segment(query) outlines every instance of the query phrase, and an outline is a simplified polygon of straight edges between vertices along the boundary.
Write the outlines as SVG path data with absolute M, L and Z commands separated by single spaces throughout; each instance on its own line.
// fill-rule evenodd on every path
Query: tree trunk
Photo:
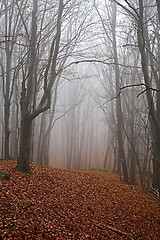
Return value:
M 11 60 L 12 54 L 10 50 L 9 49 L 9 43 L 6 43 L 6 56 L 7 60 L 6 67 L 6 77 L 5 86 L 2 87 L 5 89 L 4 94 L 4 109 L 5 131 L 5 138 L 4 149 L 5 159 L 9 159 L 10 158 L 9 149 L 9 140 L 10 132 L 9 127 L 10 109 L 10 92 L 11 74 Z
M 157 133 L 157 141 L 153 143 L 153 184 L 152 182 L 153 187 L 159 191 L 159 195 L 160 193 L 160 148 L 159 150 L 160 142 L 160 135 L 158 138 L 159 133 Z
M 5 109 L 4 113 L 5 127 L 5 140 L 4 149 L 5 159 L 9 159 L 10 158 L 9 151 L 9 138 L 10 134 L 9 127 L 9 121 L 10 109 L 10 105 L 8 100 L 5 100 L 4 111 Z
M 136 177 L 136 165 L 135 150 L 136 152 L 135 147 L 136 149 L 135 144 L 135 140 L 134 123 L 134 111 L 133 104 L 134 100 L 133 95 L 133 90 L 132 93 L 132 108 L 131 112 L 130 127 L 130 143 L 131 145 L 129 150 L 130 160 L 130 183 L 131 185 L 135 185 Z
M 157 8 L 158 13 L 159 23 L 160 25 L 160 0 L 156 0 Z
M 17 170 L 22 172 L 29 173 L 30 173 L 30 169 L 29 165 L 30 161 L 30 154 L 32 134 L 32 121 L 27 119 L 28 118 L 22 117 L 21 123 L 20 140 L 20 145 L 19 156 L 17 164 Z
M 130 183 L 131 185 L 135 185 L 136 175 L 136 163 L 135 154 L 132 148 L 130 150 Z
M 117 124 L 117 130 L 118 148 L 118 163 L 117 170 L 120 174 L 121 170 L 121 165 L 122 167 L 122 169 L 124 178 L 124 182 L 127 183 L 129 182 L 128 174 L 125 156 L 124 148 L 123 144 L 122 129 L 122 116 L 121 99 L 119 94 L 120 92 L 120 73 L 118 61 L 117 45 L 116 36 L 116 11 L 117 11 L 115 2 L 114 4 L 113 2 L 112 9 L 113 13 L 112 18 L 112 34 L 113 38 L 112 42 L 113 52 L 115 65 L 115 69 L 116 87 L 116 96 L 117 94 L 116 102 L 116 106 Z

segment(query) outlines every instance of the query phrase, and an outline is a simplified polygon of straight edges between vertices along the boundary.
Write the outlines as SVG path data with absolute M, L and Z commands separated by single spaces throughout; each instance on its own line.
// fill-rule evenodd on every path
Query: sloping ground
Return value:
M 105 239 L 127 239 L 144 240 L 149 239 L 156 240 L 160 240 L 160 205 L 157 200 L 138 189 L 132 189 L 125 185 L 119 182 L 119 177 L 112 173 L 85 171 L 70 171 L 40 167 L 32 165 L 34 175 L 26 175 L 15 171 L 15 161 L 0 161 L 0 171 L 5 171 L 10 173 L 10 180 L 0 180 L 0 186 L 1 190 L 0 199 L 0 239 L 27 239 L 31 240 L 52 239 L 75 239 L 73 240 L 88 239 L 102 240 Z

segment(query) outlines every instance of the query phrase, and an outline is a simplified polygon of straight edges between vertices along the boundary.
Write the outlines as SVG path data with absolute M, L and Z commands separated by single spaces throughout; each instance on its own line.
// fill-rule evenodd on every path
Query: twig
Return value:
M 121 90 L 116 96 L 108 100 L 100 106 L 98 107 L 101 107 L 108 103 L 109 102 L 115 99 L 120 96 L 121 92 Z

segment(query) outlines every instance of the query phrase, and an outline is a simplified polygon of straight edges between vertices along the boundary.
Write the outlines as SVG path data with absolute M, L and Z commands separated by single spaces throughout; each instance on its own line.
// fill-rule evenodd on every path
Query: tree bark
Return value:
M 31 142 L 32 130 L 32 121 L 28 120 L 25 116 L 22 116 L 21 124 L 20 139 L 20 145 L 19 156 L 17 164 L 17 170 L 22 172 L 29 173 L 30 173 L 30 165 L 29 167 L 30 159 Z

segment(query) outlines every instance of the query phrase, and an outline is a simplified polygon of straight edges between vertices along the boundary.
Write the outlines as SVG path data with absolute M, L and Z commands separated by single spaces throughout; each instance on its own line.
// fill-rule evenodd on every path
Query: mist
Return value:
M 0 151 L 2 159 L 17 159 L 17 170 L 24 172 L 30 172 L 30 163 L 34 162 L 38 164 L 68 169 L 106 169 L 117 172 L 123 179 L 127 183 L 135 184 L 137 172 L 140 176 L 142 185 L 150 184 L 150 180 L 156 189 L 159 189 L 160 176 L 159 157 L 160 108 L 159 81 L 159 48 L 159 6 L 155 0 L 154 6 L 151 1 L 91 1 L 68 0 L 52 1 L 39 1 L 15 1 L 1 2 L 0 15 L 2 24 L 0 28 L 0 73 L 1 79 L 0 86 L 2 107 L 0 111 L 0 134 L 1 140 Z

